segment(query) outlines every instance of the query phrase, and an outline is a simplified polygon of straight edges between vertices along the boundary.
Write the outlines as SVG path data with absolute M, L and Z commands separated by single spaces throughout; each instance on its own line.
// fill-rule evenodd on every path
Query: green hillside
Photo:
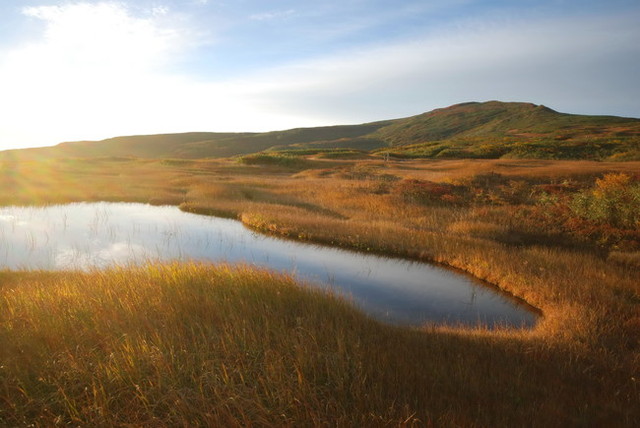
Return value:
M 116 137 L 99 141 L 65 142 L 52 147 L 5 151 L 0 153 L 0 159 L 6 159 L 17 156 L 23 159 L 33 159 L 55 157 L 124 157 L 159 158 L 181 158 L 192 159 L 212 157 L 226 157 L 254 153 L 269 149 L 313 148 L 349 148 L 369 150 L 386 146 L 383 141 L 364 137 L 393 122 L 383 121 L 368 124 L 303 128 L 262 133 L 211 133 L 203 132 Z
M 538 158 L 559 159 L 632 160 L 640 159 L 640 119 L 625 118 L 612 116 L 591 116 L 560 113 L 541 105 L 525 103 L 507 103 L 492 101 L 483 103 L 464 103 L 397 121 L 371 135 L 382 140 L 392 147 L 387 153 L 400 157 L 449 158 Z
M 183 158 L 187 159 L 225 157 L 268 151 L 318 149 L 353 149 L 410 158 L 519 158 L 635 160 L 640 159 L 640 119 L 625 118 L 612 116 L 591 116 L 560 113 L 541 105 L 492 101 L 483 103 L 469 102 L 435 110 L 412 117 L 364 124 L 295 129 L 262 133 L 188 133 L 119 137 L 98 141 L 66 142 L 53 147 L 0 152 L 0 160 L 16 156 L 23 158 L 62 157 L 106 157 Z
M 382 140 L 367 140 L 367 144 L 363 144 L 362 138 L 391 123 L 391 121 L 385 121 L 359 125 L 352 125 L 306 128 L 299 128 L 290 130 L 251 134 L 234 134 L 213 139 L 194 142 L 175 147 L 172 153 L 174 157 L 194 158 L 211 157 L 226 157 L 253 153 L 269 149 L 283 149 L 316 147 L 337 148 L 363 148 L 369 150 L 386 146 Z
M 405 145 L 419 142 L 464 137 L 500 137 L 515 136 L 530 137 L 535 135 L 564 133 L 567 135 L 591 133 L 600 129 L 616 126 L 640 125 L 640 120 L 609 116 L 591 116 L 560 113 L 544 106 L 525 103 L 508 103 L 491 101 L 483 103 L 471 102 L 440 109 L 398 121 L 380 130 L 376 134 L 393 145 Z

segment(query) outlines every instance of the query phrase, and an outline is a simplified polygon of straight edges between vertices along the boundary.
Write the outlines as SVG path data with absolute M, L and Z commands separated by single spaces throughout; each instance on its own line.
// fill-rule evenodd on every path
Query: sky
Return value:
M 0 2 L 0 150 L 53 145 L 64 141 L 97 140 L 116 136 L 197 131 L 227 132 L 284 130 L 289 128 L 358 123 L 405 117 L 462 102 L 495 100 L 540 103 L 562 112 L 640 117 L 640 2 L 636 0 L 317 0 L 312 2 L 287 0 L 110 0 L 90 1 L 4 0 Z

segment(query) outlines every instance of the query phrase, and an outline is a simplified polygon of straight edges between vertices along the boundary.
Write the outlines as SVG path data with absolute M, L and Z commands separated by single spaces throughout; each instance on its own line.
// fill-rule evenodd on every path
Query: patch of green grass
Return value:
M 365 157 L 369 154 L 366 151 L 344 148 L 303 148 L 299 149 L 276 149 L 265 153 L 274 154 L 285 156 L 298 156 L 300 157 L 313 156 L 324 159 L 355 159 Z
M 272 152 L 262 152 L 243 156 L 238 158 L 239 162 L 246 165 L 276 166 L 291 169 L 305 169 L 308 165 L 308 161 L 305 159 L 298 156 L 286 153 Z
M 506 137 L 499 139 L 491 138 L 467 137 L 432 141 L 401 146 L 388 149 L 380 149 L 375 152 L 379 155 L 388 154 L 396 158 L 477 159 L 496 159 L 500 158 L 521 159 L 578 159 L 624 161 L 640 160 L 640 137 L 630 137 L 613 139 L 607 138 L 584 138 L 566 141 L 561 141 L 551 138 L 529 138 L 515 139 L 511 137 Z

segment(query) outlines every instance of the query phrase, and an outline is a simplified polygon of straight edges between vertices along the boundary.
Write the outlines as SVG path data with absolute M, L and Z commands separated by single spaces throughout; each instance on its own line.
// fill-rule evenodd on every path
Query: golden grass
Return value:
M 612 251 L 608 257 L 608 261 L 621 264 L 636 269 L 640 269 L 640 251 L 628 252 Z
M 506 159 L 460 159 L 458 160 L 429 160 L 405 162 L 391 162 L 389 167 L 392 173 L 398 172 L 411 178 L 418 178 L 436 181 L 441 181 L 454 178 L 465 177 L 492 172 L 509 176 L 528 177 L 549 177 L 556 178 L 600 175 L 614 171 L 635 174 L 640 168 L 640 162 L 602 162 L 571 160 L 561 161 L 532 159 L 528 160 Z M 411 173 L 401 172 L 409 167 L 413 169 Z
M 78 273 L 5 273 L 0 276 L 1 331 L 0 422 L 47 426 L 57 422 L 94 425 L 276 425 L 452 425 L 459 426 L 584 425 L 633 426 L 640 417 L 640 284 L 636 255 L 619 251 L 606 254 L 581 245 L 559 245 L 544 232 L 526 229 L 507 207 L 426 206 L 404 200 L 392 192 L 394 179 L 458 181 L 492 170 L 517 179 L 592 180 L 594 174 L 637 171 L 640 164 L 561 161 L 408 161 L 404 162 L 316 160 L 318 169 L 296 173 L 222 160 L 182 163 L 155 161 L 66 160 L 3 165 L 0 185 L 9 190 L 0 195 L 1 204 L 39 204 L 86 200 L 115 200 L 169 203 L 196 212 L 237 217 L 251 228 L 287 237 L 447 264 L 486 280 L 540 308 L 544 316 L 533 331 L 491 331 L 431 326 L 420 332 L 381 326 L 364 318 L 339 301 L 295 288 L 290 280 L 244 268 L 189 266 L 150 267 L 129 271 Z M 220 298 L 222 288 L 230 297 Z
M 587 355 L 545 346 L 539 335 L 523 332 L 431 328 L 420 332 L 380 325 L 361 315 L 339 299 L 296 286 L 292 279 L 245 267 L 190 265 L 157 266 L 86 273 L 3 273 L 0 294 L 1 377 L 0 424 L 7 425 L 163 426 L 330 425 L 346 426 L 417 425 L 523 425 L 536 420 L 536 424 L 631 423 L 638 412 L 632 407 L 633 387 L 621 372 L 594 367 Z M 618 389 L 618 398 L 608 397 L 611 383 Z

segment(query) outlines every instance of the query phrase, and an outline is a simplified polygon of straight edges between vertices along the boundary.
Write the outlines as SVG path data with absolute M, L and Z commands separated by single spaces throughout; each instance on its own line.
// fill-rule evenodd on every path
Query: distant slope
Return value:
M 170 157 L 173 152 L 178 148 L 198 141 L 207 140 L 223 139 L 233 135 L 251 135 L 249 134 L 194 132 L 190 133 L 147 135 L 116 137 L 98 141 L 78 141 L 61 143 L 55 146 L 39 148 L 16 150 L 10 150 L 0 153 L 0 158 L 10 158 L 18 155 L 21 159 L 58 157 L 76 157 L 83 158 L 106 157 L 127 157 L 160 158 Z
M 384 152 L 403 157 L 446 158 L 526 158 L 640 160 L 640 119 L 611 116 L 591 116 L 560 113 L 544 106 L 527 103 L 508 103 L 491 101 L 483 103 L 464 103 L 399 120 L 375 132 L 371 136 L 382 140 L 394 148 Z
M 361 137 L 368 135 L 392 122 L 386 121 L 367 124 L 305 128 L 254 134 L 236 134 L 223 138 L 219 138 L 186 144 L 180 147 L 176 147 L 173 153 L 176 157 L 196 158 L 207 157 L 225 157 L 253 153 L 273 148 L 283 148 L 317 146 L 352 148 L 362 148 Z M 382 140 L 368 141 L 367 150 L 387 146 Z
M 57 157 L 77 157 L 81 158 L 98 157 L 121 157 L 126 156 L 148 158 L 191 158 L 224 157 L 258 152 L 271 148 L 305 147 L 309 145 L 316 147 L 340 147 L 364 149 L 369 150 L 382 147 L 387 144 L 379 140 L 361 138 L 393 122 L 383 121 L 368 124 L 303 128 L 263 133 L 188 133 L 149 135 L 118 137 L 99 141 L 89 141 L 67 142 L 51 147 L 5 151 L 0 153 L 0 159 L 8 159 L 16 156 L 25 159 Z
M 361 150 L 376 150 L 400 157 L 447 158 L 498 158 L 503 157 L 534 158 L 634 160 L 640 159 L 640 119 L 625 118 L 612 116 L 591 116 L 560 113 L 544 106 L 527 103 L 510 103 L 491 101 L 483 103 L 469 102 L 435 110 L 412 117 L 364 124 L 295 129 L 262 133 L 190 133 L 118 137 L 100 141 L 87 141 L 63 143 L 53 147 L 0 152 L 0 160 L 17 156 L 21 158 L 60 157 L 117 157 L 128 156 L 148 158 L 191 158 L 226 157 L 270 150 L 351 148 Z
M 545 106 L 526 103 L 509 103 L 494 101 L 482 103 L 473 102 L 460 104 L 399 120 L 373 134 L 394 145 L 405 145 L 421 142 L 466 137 L 488 137 L 525 136 L 548 134 L 555 135 L 559 133 L 572 134 L 586 134 L 599 133 L 611 127 L 640 126 L 640 119 L 632 119 L 613 116 L 597 116 L 575 115 L 557 112 Z
M 192 133 L 148 135 L 119 137 L 94 142 L 88 141 L 63 143 L 57 146 L 58 150 L 68 155 L 83 156 L 87 153 L 91 156 L 120 156 L 124 155 L 145 158 L 166 157 L 174 152 L 178 148 L 206 140 L 216 141 L 232 137 L 242 137 L 248 134 L 194 132 Z

